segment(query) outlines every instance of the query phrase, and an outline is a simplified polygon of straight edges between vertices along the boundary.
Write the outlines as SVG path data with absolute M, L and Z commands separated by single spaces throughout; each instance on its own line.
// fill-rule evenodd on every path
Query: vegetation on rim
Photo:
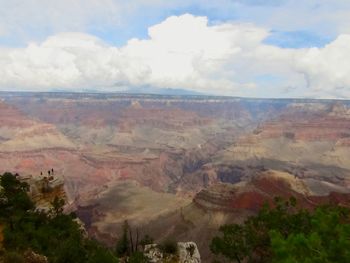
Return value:
M 318 262 L 322 263 L 339 262 L 350 262 L 350 253 L 349 249 L 350 243 L 350 210 L 344 207 L 331 205 L 317 207 L 314 211 L 309 211 L 297 207 L 294 197 L 287 201 L 275 197 L 275 203 L 272 208 L 267 205 L 264 206 L 257 215 L 249 218 L 241 225 L 235 224 L 229 225 L 225 225 L 220 228 L 221 235 L 214 238 L 211 243 L 210 248 L 213 253 L 235 262 L 259 262 L 300 263 Z

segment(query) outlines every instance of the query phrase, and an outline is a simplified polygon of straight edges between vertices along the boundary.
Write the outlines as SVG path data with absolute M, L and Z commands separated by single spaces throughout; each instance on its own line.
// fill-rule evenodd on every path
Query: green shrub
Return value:
M 137 251 L 133 253 L 130 257 L 128 262 L 131 263 L 147 263 L 149 262 L 147 257 L 145 256 L 144 255 L 142 252 Z
M 311 212 L 301 209 L 296 209 L 295 198 L 287 202 L 276 198 L 274 208 L 264 207 L 257 216 L 250 217 L 242 224 L 225 225 L 220 228 L 221 235 L 213 238 L 210 248 L 214 254 L 223 256 L 232 261 L 239 262 L 260 262 L 287 263 L 296 262 L 300 263 L 319 262 L 350 262 L 350 210 L 346 208 L 334 205 L 320 206 Z

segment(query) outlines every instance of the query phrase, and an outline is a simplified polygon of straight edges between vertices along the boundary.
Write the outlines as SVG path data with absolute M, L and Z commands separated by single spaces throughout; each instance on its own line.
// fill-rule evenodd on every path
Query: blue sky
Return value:
M 147 28 L 160 22 L 170 16 L 188 13 L 198 16 L 207 16 L 211 24 L 228 21 L 237 22 L 246 22 L 267 27 L 271 30 L 271 35 L 268 39 L 268 43 L 279 45 L 283 47 L 300 47 L 321 46 L 329 42 L 336 37 L 340 30 L 339 28 L 343 22 L 341 17 L 336 18 L 337 13 L 349 12 L 350 1 L 344 0 L 307 0 L 303 1 L 287 0 L 245 0 L 209 1 L 205 0 L 173 1 L 138 1 L 127 1 L 131 4 L 118 4 L 123 1 L 101 1 L 98 12 L 82 12 L 71 8 L 70 3 L 77 2 L 81 9 L 85 8 L 88 10 L 96 5 L 91 3 L 96 1 L 62 1 L 63 5 L 57 10 L 57 14 L 51 14 L 55 6 L 54 1 L 12 0 L 14 1 L 0 0 L 2 8 L 0 12 L 3 16 L 0 28 L 10 28 L 15 34 L 9 32 L 0 35 L 0 44 L 7 46 L 18 46 L 25 45 L 28 41 L 41 40 L 52 34 L 64 31 L 81 31 L 95 35 L 112 44 L 123 45 L 131 38 L 147 38 Z M 108 7 L 114 2 L 116 10 L 108 10 Z M 328 13 L 334 12 L 334 18 L 329 17 Z M 109 2 L 104 11 L 103 8 L 104 2 Z M 350 24 L 349 22 L 345 22 L 345 26 Z
M 109 90 L 129 89 L 141 85 L 169 88 L 182 88 L 210 94 L 270 97 L 327 97 L 348 98 L 350 94 L 347 64 L 338 59 L 350 57 L 350 50 L 346 48 L 350 29 L 350 0 L 219 0 L 215 1 L 203 0 L 132 0 L 128 1 L 116 0 L 63 0 L 59 1 L 47 0 L 0 0 L 0 67 L 0 90 L 47 90 L 55 88 L 74 90 L 97 87 Z M 193 47 L 197 26 L 201 31 L 201 38 L 208 45 L 199 44 L 198 52 Z M 149 57 L 157 48 L 169 56 L 169 63 L 156 53 Z M 173 37 L 180 46 L 185 45 L 178 50 L 165 40 Z M 103 64 L 98 67 L 83 67 L 84 60 Z M 142 65 L 138 68 L 131 66 L 124 72 L 122 62 L 128 65 L 136 61 Z M 80 51 L 72 50 L 70 42 L 81 46 Z M 214 46 L 225 48 L 225 52 L 213 52 Z M 179 31 L 188 28 L 192 29 L 188 36 Z M 61 54 L 54 57 L 55 64 L 49 64 L 48 56 L 53 59 L 54 54 Z M 93 49 L 98 55 L 89 53 L 87 49 Z M 188 52 L 192 53 L 189 59 L 184 56 Z M 174 71 L 174 77 L 169 73 L 167 69 Z M 96 80 L 85 77 L 95 75 Z M 178 52 L 179 56 L 172 56 L 173 52 Z M 112 65 L 113 71 L 107 66 Z

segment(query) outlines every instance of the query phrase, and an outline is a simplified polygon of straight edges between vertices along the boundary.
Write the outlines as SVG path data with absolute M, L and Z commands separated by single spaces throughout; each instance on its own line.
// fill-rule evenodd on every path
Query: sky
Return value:
M 173 0 L 0 0 L 0 91 L 50 91 L 54 90 L 71 91 L 93 90 L 106 92 L 123 91 L 142 88 L 144 90 L 179 89 L 206 94 L 249 97 L 298 98 L 331 98 L 350 99 L 350 0 Z

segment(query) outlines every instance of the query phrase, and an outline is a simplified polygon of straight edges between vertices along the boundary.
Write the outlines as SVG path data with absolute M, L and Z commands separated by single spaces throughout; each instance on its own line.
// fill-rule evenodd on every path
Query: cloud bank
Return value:
M 323 48 L 282 48 L 263 42 L 271 34 L 270 29 L 247 23 L 218 23 L 211 25 L 206 17 L 186 14 L 179 16 L 172 16 L 148 29 L 148 39 L 131 39 L 122 47 L 113 46 L 92 35 L 72 32 L 55 34 L 40 42 L 33 42 L 24 47 L 16 48 L 0 48 L 0 87 L 4 90 L 45 90 L 54 88 L 65 89 L 93 88 L 98 87 L 102 90 L 119 90 L 131 86 L 151 86 L 159 88 L 182 88 L 206 93 L 222 95 L 257 96 L 264 94 L 268 97 L 308 96 L 315 97 L 350 97 L 350 35 L 343 34 Z M 279 92 L 270 95 L 265 92 L 270 89 L 275 89 Z M 300 86 L 304 88 L 302 94 L 298 93 Z

